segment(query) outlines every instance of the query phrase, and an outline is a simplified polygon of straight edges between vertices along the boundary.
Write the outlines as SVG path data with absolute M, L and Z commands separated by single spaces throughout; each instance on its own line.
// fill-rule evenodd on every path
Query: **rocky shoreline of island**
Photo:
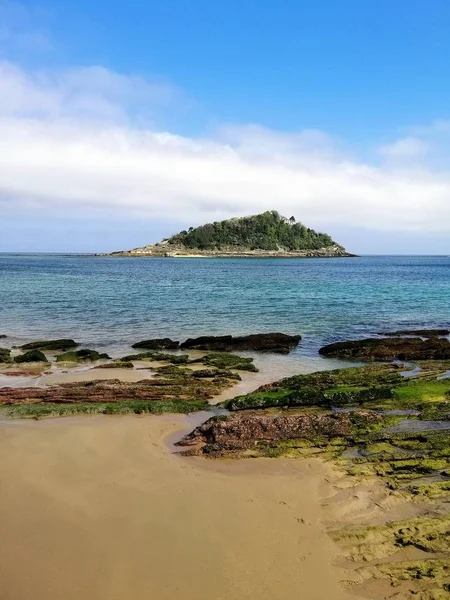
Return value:
M 120 251 L 109 253 L 97 254 L 98 257 L 118 257 L 147 258 L 344 258 L 357 257 L 357 255 L 349 253 L 344 249 L 337 245 L 312 250 L 290 251 L 284 249 L 274 250 L 253 249 L 245 247 L 222 248 L 215 250 L 206 250 L 197 248 L 191 249 L 183 246 L 173 245 L 156 244 L 125 251 Z

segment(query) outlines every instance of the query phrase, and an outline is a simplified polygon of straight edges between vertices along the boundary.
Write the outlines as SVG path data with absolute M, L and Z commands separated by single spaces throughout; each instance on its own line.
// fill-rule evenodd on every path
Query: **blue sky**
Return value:
M 0 0 L 0 117 L 4 140 L 0 142 L 0 251 L 102 251 L 148 243 L 191 224 L 274 208 L 293 215 L 312 227 L 328 231 L 351 250 L 360 253 L 450 253 L 450 79 L 447 72 L 450 53 L 450 4 L 442 0 L 388 0 L 249 1 L 208 2 L 203 0 L 59 2 L 15 2 Z

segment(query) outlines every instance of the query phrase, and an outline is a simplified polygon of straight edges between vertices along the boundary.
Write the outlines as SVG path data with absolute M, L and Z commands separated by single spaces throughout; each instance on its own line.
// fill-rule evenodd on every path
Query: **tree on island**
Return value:
M 285 249 L 289 251 L 304 250 L 316 250 L 335 245 L 333 239 L 327 234 L 317 232 L 296 221 L 295 217 L 285 218 L 276 211 L 272 210 L 261 214 L 247 217 L 231 219 L 207 224 L 181 232 L 168 239 L 168 244 L 181 245 L 191 249 L 210 250 L 218 250 L 228 247 L 244 247 L 253 250 L 263 250 L 274 251 Z

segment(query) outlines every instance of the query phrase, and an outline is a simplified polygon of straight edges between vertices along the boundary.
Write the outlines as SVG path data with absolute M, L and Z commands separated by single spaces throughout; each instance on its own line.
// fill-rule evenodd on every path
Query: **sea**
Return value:
M 179 340 L 202 335 L 244 334 L 278 331 L 303 336 L 298 348 L 287 357 L 262 356 L 256 360 L 270 366 L 273 376 L 340 366 L 340 361 L 321 358 L 317 350 L 324 344 L 339 340 L 361 338 L 392 329 L 450 326 L 450 256 L 367 256 L 351 258 L 314 259 L 150 258 L 116 258 L 79 255 L 33 254 L 0 254 L 0 333 L 9 336 L 0 342 L 1 346 L 13 346 L 30 340 L 66 337 L 75 339 L 87 347 L 110 353 L 114 358 L 130 352 L 130 345 L 142 339 L 165 337 Z

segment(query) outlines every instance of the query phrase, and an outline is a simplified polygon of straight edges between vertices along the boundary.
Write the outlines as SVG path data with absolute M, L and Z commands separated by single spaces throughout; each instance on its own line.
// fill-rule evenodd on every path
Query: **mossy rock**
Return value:
M 209 366 L 213 366 L 220 369 L 231 369 L 254 372 L 258 372 L 258 370 L 253 363 L 253 358 L 247 357 L 242 357 L 234 354 L 226 353 L 214 353 L 206 355 L 198 361 Z
M 53 351 L 60 350 L 67 350 L 71 348 L 77 347 L 79 344 L 72 339 L 56 339 L 54 340 L 44 340 L 33 342 L 28 343 L 21 346 L 21 350 L 31 350 L 36 349 Z
M 0 348 L 0 363 L 8 363 L 12 362 L 11 356 L 10 355 L 11 351 L 8 349 L 4 348 Z
M 39 350 L 31 350 L 21 355 L 15 357 L 13 362 L 20 363 L 25 363 L 44 362 L 48 362 L 46 356 Z
M 94 350 L 86 349 L 82 349 L 78 351 L 72 351 L 61 354 L 56 358 L 57 362 L 69 362 L 92 361 L 96 361 L 103 358 L 109 358 L 107 354 L 101 354 Z
M 168 362 L 172 364 L 185 364 L 190 360 L 188 355 L 173 354 L 150 351 L 138 354 L 128 355 L 121 358 L 121 360 L 126 362 L 131 361 L 148 360 L 158 362 Z

